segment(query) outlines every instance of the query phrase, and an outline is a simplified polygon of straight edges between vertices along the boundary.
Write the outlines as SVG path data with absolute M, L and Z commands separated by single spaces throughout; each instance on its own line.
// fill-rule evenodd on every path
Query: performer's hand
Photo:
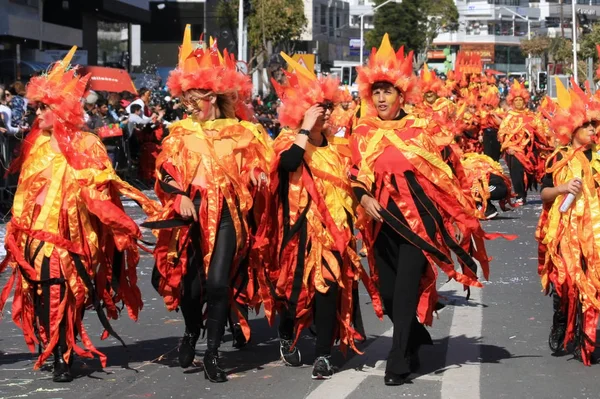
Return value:
M 301 129 L 311 131 L 315 125 L 319 117 L 321 117 L 324 113 L 324 108 L 319 105 L 320 104 L 315 104 L 307 110 L 304 116 L 302 124 Z
M 455 231 L 454 236 L 456 240 L 457 243 L 461 243 L 464 237 L 463 236 L 462 232 L 459 227 L 456 223 L 453 223 L 454 231 Z
M 367 195 L 363 195 L 361 199 L 361 204 L 366 211 L 367 214 L 372 218 L 380 222 L 383 222 L 383 218 L 381 216 L 379 212 L 382 208 L 378 201 L 374 198 Z
M 582 190 L 583 184 L 580 178 L 573 178 L 568 182 L 559 186 L 558 187 L 559 192 L 562 194 L 566 194 L 570 193 L 574 195 L 578 195 Z
M 514 155 L 515 153 L 516 152 L 512 149 L 507 149 L 506 152 L 510 155 Z
M 5 128 L 0 128 L 0 133 L 6 133 L 7 131 L 7 129 Z
M 257 170 L 255 172 L 250 174 L 250 178 L 253 185 L 257 187 L 259 190 L 268 186 L 268 178 L 265 172 L 264 172 Z
M 180 202 L 180 207 L 179 211 L 180 215 L 187 219 L 192 218 L 193 216 L 194 221 L 198 221 L 197 214 L 193 201 L 190 198 L 186 196 L 182 196 Z

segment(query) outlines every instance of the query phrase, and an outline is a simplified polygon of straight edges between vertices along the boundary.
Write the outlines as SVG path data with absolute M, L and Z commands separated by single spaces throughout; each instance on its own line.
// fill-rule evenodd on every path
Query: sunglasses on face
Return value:
M 47 109 L 47 105 L 43 103 L 37 103 L 34 105 L 34 109 L 37 111 L 38 110 L 43 111 Z

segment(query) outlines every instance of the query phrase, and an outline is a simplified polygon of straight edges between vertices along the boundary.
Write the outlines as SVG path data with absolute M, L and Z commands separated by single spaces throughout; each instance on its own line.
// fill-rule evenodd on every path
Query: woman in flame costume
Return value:
M 505 151 L 505 159 L 510 171 L 511 180 L 517 197 L 514 204 L 518 206 L 526 204 L 527 191 L 535 184 L 537 184 L 538 156 L 540 148 L 547 146 L 548 128 L 542 119 L 526 107 L 530 97 L 529 92 L 516 81 L 512 85 L 507 101 L 512 108 L 499 127 L 498 138 L 501 144 L 501 151 Z
M 286 74 L 286 83 L 272 82 L 282 102 L 279 112 L 280 122 L 286 127 L 273 143 L 276 155 L 272 171 L 272 191 L 277 199 L 277 212 L 278 262 L 273 274 L 276 298 L 281 300 L 278 307 L 281 316 L 279 329 L 281 357 L 287 365 L 296 366 L 301 364 L 300 354 L 295 345 L 300 333 L 314 321 L 317 333 L 312 379 L 329 379 L 333 374 L 330 358 L 333 341 L 338 338 L 343 352 L 348 347 L 358 352 L 354 339 L 364 339 L 364 335 L 354 331 L 353 320 L 356 312 L 354 290 L 359 279 L 363 278 L 371 293 L 375 292 L 356 252 L 356 239 L 353 234 L 355 201 L 348 176 L 349 165 L 343 158 L 350 159 L 349 148 L 333 146 L 328 142 L 332 136 L 328 122 L 331 111 L 340 100 L 339 80 L 330 78 L 319 78 L 283 53 L 281 54 L 295 72 Z M 349 152 L 344 157 L 339 151 Z M 374 303 L 380 303 L 375 294 Z
M 483 153 L 496 162 L 500 161 L 501 147 L 498 137 L 498 129 L 504 118 L 506 116 L 503 110 L 499 107 L 500 99 L 498 90 L 496 86 L 490 85 L 480 91 L 481 96 L 480 101 L 479 118 L 482 137 Z
M 207 330 L 207 350 L 204 355 L 204 376 L 212 382 L 224 382 L 228 378 L 219 363 L 218 351 L 230 310 L 237 316 L 246 340 L 251 337 L 247 317 L 247 305 L 258 306 L 262 298 L 266 298 L 265 309 L 268 317 L 271 313 L 266 276 L 262 271 L 264 243 L 252 231 L 252 224 L 263 225 L 261 218 L 268 217 L 268 211 L 264 209 L 268 169 L 272 152 L 268 137 L 263 129 L 252 123 L 236 119 L 235 106 L 241 112 L 252 87 L 249 77 L 236 71 L 236 60 L 226 52 L 221 55 L 214 42 L 207 48 L 192 48 L 190 26 L 187 25 L 180 50 L 178 67 L 170 75 L 167 84 L 172 95 L 180 97 L 192 117 L 172 124 L 156 164 L 157 182 L 155 189 L 164 207 L 163 213 L 149 222 L 159 229 L 155 253 L 156 265 L 153 280 L 169 311 L 180 307 L 184 317 L 186 329 L 179 351 L 180 367 L 189 367 L 194 361 L 196 344 L 202 327 Z M 203 307 L 206 303 L 206 325 L 204 321 Z
M 106 366 L 106 356 L 94 347 L 82 322 L 84 309 L 90 305 L 94 308 L 104 329 L 103 340 L 110 334 L 123 343 L 107 321 L 118 317 L 121 304 L 125 306 L 131 319 L 136 320 L 143 305 L 137 283 L 136 268 L 139 258 L 136 240 L 141 239 L 141 232 L 133 220 L 124 212 L 119 195 L 125 195 L 136 200 L 149 215 L 158 211 L 158 207 L 140 192 L 119 179 L 101 142 L 95 135 L 79 130 L 84 123 L 81 100 L 90 75 L 81 78 L 69 64 L 76 50 L 74 46 L 63 60 L 55 64 L 47 74 L 30 79 L 26 94 L 29 101 L 37 106 L 37 118 L 30 133 L 23 144 L 20 156 L 12 163 L 10 171 L 21 172 L 12 210 L 12 220 L 8 223 L 5 244 L 7 255 L 0 268 L 12 267 L 12 274 L 0 297 L 0 310 L 6 302 L 12 288 L 16 282 L 11 318 L 23 331 L 26 342 L 32 351 L 38 343 L 42 351 L 34 367 L 39 368 L 52 353 L 54 357 L 53 381 L 68 382 L 72 380 L 70 369 L 74 354 L 89 358 L 98 355 L 102 365 Z M 83 348 L 75 343 L 79 334 Z
M 544 206 L 536 232 L 536 238 L 539 243 L 539 272 L 545 293 L 552 292 L 554 305 L 553 323 L 549 339 L 550 348 L 554 352 L 562 352 L 572 343 L 574 357 L 587 365 L 593 364 L 592 354 L 595 350 L 596 332 L 600 307 L 600 282 L 598 270 L 600 263 L 600 158 L 597 147 L 594 143 L 595 133 L 593 123 L 598 114 L 598 103 L 589 99 L 583 92 L 567 91 L 557 78 L 558 106 L 550 123 L 559 146 L 549 158 L 547 172 L 542 181 L 541 196 Z M 576 196 L 568 209 L 560 209 L 568 196 Z
M 386 312 L 394 324 L 393 345 L 388 357 L 384 381 L 386 385 L 399 385 L 405 383 L 410 373 L 418 368 L 418 350 L 421 344 L 431 344 L 431 338 L 424 325 L 431 325 L 438 297 L 436 289 L 437 265 L 450 277 L 468 286 L 482 287 L 474 272 L 478 266 L 468 252 L 472 238 L 476 244 L 475 257 L 481 265 L 484 276 L 488 277 L 489 265 L 483 239 L 492 237 L 483 232 L 477 218 L 472 212 L 474 206 L 472 198 L 463 192 L 427 131 L 427 121 L 406 115 L 401 108 L 404 102 L 413 101 L 419 97 L 417 81 L 412 72 L 412 52 L 405 56 L 402 48 L 395 54 L 386 33 L 379 50 L 373 50 L 367 66 L 359 68 L 357 80 L 361 96 L 365 101 L 370 115 L 361 119 L 351 138 L 353 161 L 353 189 L 370 219 L 361 221 L 366 224 L 363 236 L 369 250 L 368 258 L 373 279 L 378 285 Z M 464 273 L 456 272 L 451 257 L 453 251 L 464 266 Z

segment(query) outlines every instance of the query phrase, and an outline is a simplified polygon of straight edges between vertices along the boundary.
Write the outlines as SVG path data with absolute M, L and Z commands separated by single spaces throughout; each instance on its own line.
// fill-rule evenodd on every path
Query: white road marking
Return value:
M 445 399 L 463 398 L 480 399 L 480 369 L 481 365 L 480 352 L 480 347 L 476 342 L 481 338 L 482 328 L 482 320 L 481 289 L 477 288 L 471 288 L 471 297 L 468 303 L 463 300 L 462 307 L 460 302 L 454 308 L 453 318 L 449 334 L 448 347 L 446 357 L 446 368 L 443 374 L 442 380 L 441 397 Z M 447 288 L 454 289 L 458 292 L 462 292 L 462 285 L 452 280 Z M 474 342 L 461 343 L 457 339 L 458 337 Z
M 481 303 L 481 289 L 471 288 L 471 294 L 470 305 L 461 306 L 460 300 L 454 308 L 452 322 L 449 334 L 450 338 L 446 358 L 446 368 L 443 373 L 422 375 L 416 376 L 415 380 L 442 382 L 441 397 L 445 399 L 464 398 L 480 399 L 480 351 L 479 346 L 472 343 L 465 345 L 453 342 L 452 338 L 463 336 L 475 340 L 480 339 L 482 328 L 482 306 L 472 306 Z M 383 368 L 389 349 L 389 341 L 380 338 L 393 336 L 393 327 L 376 339 L 364 350 L 364 355 L 355 357 L 344 366 L 345 370 L 335 374 L 332 379 L 324 381 L 305 398 L 308 399 L 318 399 L 333 397 L 342 399 L 348 397 L 369 376 L 383 377 L 385 373 Z M 463 286 L 452 279 L 437 290 L 450 291 L 454 290 L 460 295 L 463 291 Z M 374 367 L 364 366 L 372 363 Z M 457 362 L 460 367 L 453 367 Z M 464 364 L 465 358 L 469 363 Z

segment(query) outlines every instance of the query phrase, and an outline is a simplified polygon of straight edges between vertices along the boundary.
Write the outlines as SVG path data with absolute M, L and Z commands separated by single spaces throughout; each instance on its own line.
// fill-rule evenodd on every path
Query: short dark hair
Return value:
M 142 110 L 142 106 L 138 104 L 132 104 L 130 108 L 130 113 L 135 113 L 141 110 Z
M 392 83 L 385 81 L 376 81 L 371 87 L 371 92 L 372 92 L 378 89 L 386 89 L 392 87 L 400 94 L 400 90 L 393 85 Z
M 138 91 L 139 98 L 140 97 L 142 97 L 145 93 L 150 91 L 149 89 L 145 87 L 141 87 Z
M 108 105 L 107 99 L 101 98 L 96 101 L 96 106 L 99 108 L 105 105 Z

